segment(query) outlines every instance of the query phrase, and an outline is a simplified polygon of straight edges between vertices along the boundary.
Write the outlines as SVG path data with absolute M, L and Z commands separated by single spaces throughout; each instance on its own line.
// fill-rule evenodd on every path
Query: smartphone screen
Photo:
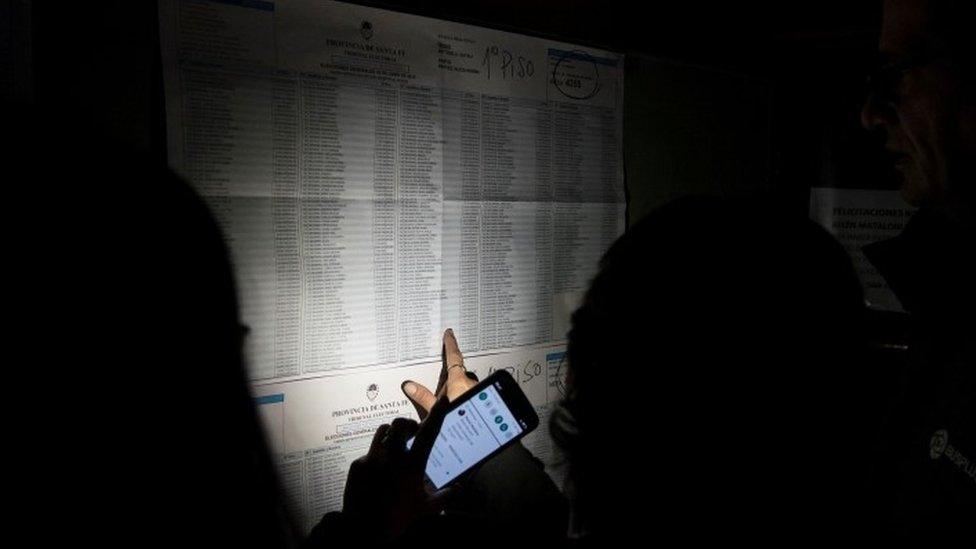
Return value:
M 529 426 L 524 419 L 517 418 L 500 394 L 501 383 L 497 382 L 476 388 L 463 403 L 451 410 L 445 418 L 439 435 L 434 444 L 426 466 L 426 475 L 435 488 L 440 489 L 507 443 L 519 438 Z M 412 439 L 408 441 L 408 448 L 414 443 Z

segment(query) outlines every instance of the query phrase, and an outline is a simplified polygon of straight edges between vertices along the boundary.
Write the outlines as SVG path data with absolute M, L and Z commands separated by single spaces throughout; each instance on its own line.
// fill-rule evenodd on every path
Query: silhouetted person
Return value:
M 859 364 L 862 299 L 859 283 L 842 247 L 813 222 L 776 213 L 775 205 L 685 198 L 655 212 L 623 235 L 606 254 L 581 306 L 573 315 L 569 336 L 567 394 L 553 418 L 550 432 L 567 455 L 573 536 L 592 546 L 638 540 L 720 541 L 747 540 L 783 542 L 834 538 L 855 533 L 861 518 L 865 481 L 880 418 L 867 397 L 872 372 Z
M 902 535 L 924 537 L 969 533 L 976 513 L 976 327 L 973 316 L 976 305 L 976 167 L 976 89 L 974 85 L 974 5 L 964 0 L 886 0 L 879 48 L 885 63 L 871 78 L 871 90 L 861 113 L 865 128 L 885 133 L 886 146 L 902 179 L 902 195 L 919 209 L 898 237 L 866 247 L 865 251 L 912 317 L 908 368 L 903 377 L 903 393 L 888 426 L 888 442 L 879 475 L 881 488 L 889 488 L 878 504 L 888 513 L 887 527 Z
M 9 499 L 23 515 L 21 540 L 28 545 L 123 547 L 288 547 L 296 544 L 245 379 L 241 350 L 242 330 L 228 255 L 213 218 L 197 196 L 165 168 L 84 128 L 28 115 L 8 126 L 5 169 L 15 199 L 12 205 L 22 215 L 15 257 L 20 283 L 14 284 L 17 317 L 16 345 L 23 353 L 8 387 L 17 387 L 18 426 L 24 430 L 16 449 L 26 468 L 15 470 L 22 483 Z

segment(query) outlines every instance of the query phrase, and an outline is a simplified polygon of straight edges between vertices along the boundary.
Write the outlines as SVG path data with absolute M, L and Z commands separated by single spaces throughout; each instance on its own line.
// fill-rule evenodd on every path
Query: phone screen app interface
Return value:
M 483 458 L 522 432 L 522 427 L 500 397 L 494 386 L 489 386 L 452 411 L 445 417 L 439 436 L 435 442 L 426 466 L 426 473 L 436 487 L 440 488 L 478 462 Z

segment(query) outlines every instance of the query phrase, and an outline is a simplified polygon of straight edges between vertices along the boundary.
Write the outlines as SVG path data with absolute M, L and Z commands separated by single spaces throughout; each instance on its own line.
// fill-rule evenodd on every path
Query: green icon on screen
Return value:
M 503 419 L 503 417 L 499 415 L 494 418 L 495 423 L 499 424 L 502 423 Z
M 484 400 L 488 398 L 488 397 L 487 393 L 483 392 L 479 394 L 479 398 L 480 400 Z
M 505 431 L 507 431 L 508 427 L 508 425 L 503 423 L 503 424 L 500 425 L 500 430 L 504 432 Z

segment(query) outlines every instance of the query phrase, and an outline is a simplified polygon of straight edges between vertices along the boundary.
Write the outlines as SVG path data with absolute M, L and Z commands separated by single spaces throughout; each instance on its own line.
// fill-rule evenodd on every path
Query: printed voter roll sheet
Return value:
M 250 329 L 245 350 L 249 376 L 268 435 L 295 506 L 311 525 L 322 512 L 338 508 L 348 462 L 362 453 L 376 425 L 414 412 L 398 391 L 401 381 L 422 374 L 435 383 L 443 329 L 452 327 L 469 362 L 516 371 L 542 416 L 555 398 L 561 353 L 571 314 L 595 272 L 600 256 L 624 230 L 622 138 L 623 57 L 614 52 L 336 2 L 159 0 L 169 163 L 207 202 L 227 240 L 238 286 L 242 320 Z M 552 457 L 543 427 L 526 442 L 538 454 Z

